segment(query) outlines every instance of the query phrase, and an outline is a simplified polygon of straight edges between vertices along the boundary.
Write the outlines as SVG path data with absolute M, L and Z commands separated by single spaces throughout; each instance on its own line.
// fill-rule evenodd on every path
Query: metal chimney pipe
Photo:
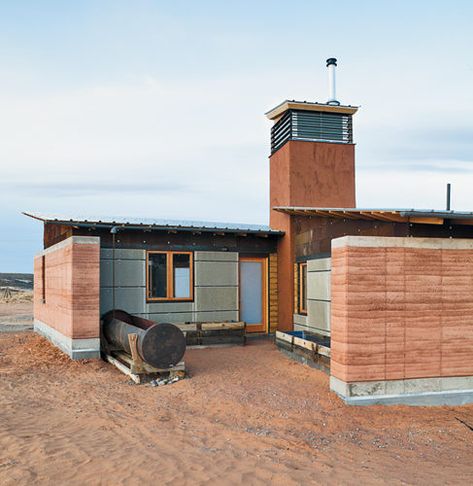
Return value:
M 326 64 L 328 69 L 329 87 L 329 98 L 326 104 L 335 105 L 340 105 L 340 102 L 336 98 L 336 74 L 337 58 L 328 58 Z
M 450 211 L 451 209 L 451 184 L 449 183 L 447 183 L 447 190 L 446 203 L 446 207 L 447 211 Z

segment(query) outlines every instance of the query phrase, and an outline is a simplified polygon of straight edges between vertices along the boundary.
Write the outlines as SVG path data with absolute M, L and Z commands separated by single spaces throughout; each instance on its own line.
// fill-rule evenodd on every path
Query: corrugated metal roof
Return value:
M 334 208 L 312 207 L 273 207 L 273 209 L 286 214 L 308 216 L 314 216 L 336 218 L 374 220 L 390 222 L 407 222 L 423 224 L 443 224 L 445 220 L 458 220 L 458 224 L 464 224 L 473 225 L 473 212 L 469 211 L 440 210 L 430 209 L 391 209 L 387 208 L 383 209 L 367 208 Z
M 229 233 L 245 233 L 270 234 L 279 235 L 284 233 L 272 230 L 268 225 L 244 224 L 213 222 L 180 220 L 111 216 L 83 215 L 68 215 L 46 214 L 28 211 L 23 213 L 24 215 L 44 222 L 51 223 L 77 225 L 93 227 L 100 227 L 102 226 L 111 227 L 115 226 L 127 228 L 137 228 L 168 229 L 186 231 L 191 231 L 195 230 L 204 231 L 217 231 Z

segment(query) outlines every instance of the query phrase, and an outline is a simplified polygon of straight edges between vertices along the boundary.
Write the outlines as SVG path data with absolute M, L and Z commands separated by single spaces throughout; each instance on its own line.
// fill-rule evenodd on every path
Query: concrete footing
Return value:
M 45 323 L 35 319 L 34 324 L 34 331 L 43 336 L 69 356 L 72 360 L 87 359 L 96 359 L 100 358 L 100 338 L 79 339 L 75 339 L 65 336 Z
M 461 405 L 473 403 L 473 376 L 424 378 L 414 379 L 347 383 L 331 375 L 330 380 L 330 388 L 342 398 L 349 405 L 374 405 L 378 404 L 391 405 L 401 404 L 419 406 L 446 405 Z

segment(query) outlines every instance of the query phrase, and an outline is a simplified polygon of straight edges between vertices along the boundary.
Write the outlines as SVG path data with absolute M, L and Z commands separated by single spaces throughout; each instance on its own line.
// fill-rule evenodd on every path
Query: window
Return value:
M 191 252 L 171 252 L 151 251 L 147 253 L 147 299 L 153 301 L 189 301 L 193 299 L 193 260 Z
M 46 259 L 45 255 L 42 255 L 41 260 L 41 279 L 42 299 L 42 304 L 46 303 Z
M 298 314 L 307 314 L 307 263 L 303 262 L 298 264 Z

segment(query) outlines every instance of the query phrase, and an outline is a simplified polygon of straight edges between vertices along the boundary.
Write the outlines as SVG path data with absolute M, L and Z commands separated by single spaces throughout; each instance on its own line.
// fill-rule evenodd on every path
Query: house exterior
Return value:
M 330 387 L 349 403 L 459 404 L 473 401 L 473 212 L 400 209 L 356 209 L 355 188 L 355 154 L 352 132 L 352 117 L 358 109 L 348 106 L 286 101 L 266 114 L 273 121 L 270 169 L 271 227 L 285 232 L 278 242 L 279 330 L 308 332 L 314 335 L 330 337 Z
M 331 388 L 349 403 L 465 403 L 473 400 L 473 213 L 467 212 L 402 209 L 362 209 L 356 207 L 355 179 L 355 149 L 352 126 L 357 107 L 340 104 L 332 99 L 329 103 L 284 101 L 265 115 L 272 121 L 270 167 L 270 227 L 262 226 L 117 218 L 65 217 L 24 213 L 44 223 L 44 251 L 35 258 L 35 329 L 53 341 L 73 358 L 99 357 L 100 316 L 115 307 L 159 322 L 246 321 L 249 333 L 272 333 L 277 330 L 311 332 L 331 339 L 330 375 Z
M 35 329 L 53 341 L 73 358 L 100 357 L 100 317 L 112 309 L 119 308 L 136 315 L 159 322 L 175 323 L 245 321 L 249 333 L 274 332 L 278 321 L 277 284 L 277 239 L 283 235 L 264 226 L 250 225 L 241 226 L 179 221 L 145 220 L 82 218 L 68 219 L 61 217 L 27 213 L 44 223 L 44 249 L 35 259 L 35 286 L 34 301 Z

